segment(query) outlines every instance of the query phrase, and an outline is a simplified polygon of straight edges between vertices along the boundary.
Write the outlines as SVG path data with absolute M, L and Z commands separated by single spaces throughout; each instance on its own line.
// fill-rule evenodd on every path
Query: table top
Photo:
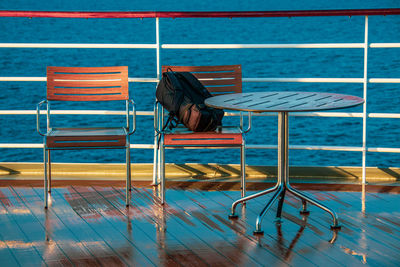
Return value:
M 364 99 L 355 96 L 331 93 L 313 92 L 274 91 L 269 92 L 240 93 L 232 94 L 228 94 L 211 97 L 205 100 L 205 105 L 216 108 L 242 111 L 261 112 L 291 112 L 314 111 L 348 108 L 360 105 L 364 103 Z

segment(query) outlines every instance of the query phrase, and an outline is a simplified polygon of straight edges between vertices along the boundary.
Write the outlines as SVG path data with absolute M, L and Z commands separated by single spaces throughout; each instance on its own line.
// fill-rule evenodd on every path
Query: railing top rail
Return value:
M 221 18 L 246 17 L 301 17 L 324 16 L 361 16 L 384 15 L 400 15 L 400 8 L 388 8 L 386 9 L 355 9 L 333 10 L 307 10 L 285 11 L 221 11 L 179 12 L 172 11 L 164 12 L 151 11 L 127 12 L 109 12 L 65 11 L 24 11 L 0 10 L 0 17 L 36 17 L 69 18 L 158 18 L 196 18 L 217 17 Z

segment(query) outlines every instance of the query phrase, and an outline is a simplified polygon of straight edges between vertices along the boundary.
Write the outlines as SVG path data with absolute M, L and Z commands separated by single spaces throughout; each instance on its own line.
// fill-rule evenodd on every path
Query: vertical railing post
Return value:
M 363 108 L 363 134 L 362 155 L 362 184 L 366 185 L 366 163 L 367 141 L 367 97 L 368 75 L 368 49 L 369 45 L 368 40 L 368 16 L 365 16 L 365 29 L 364 50 L 364 67 L 363 88 L 363 96 L 365 103 L 364 101 Z
M 157 47 L 156 51 L 157 61 L 157 78 L 159 81 L 160 77 L 161 70 L 160 59 L 160 52 L 161 48 L 160 41 L 159 21 L 159 19 L 157 16 L 156 21 L 156 43 Z
M 160 159 L 160 151 L 161 150 L 157 149 L 158 143 L 158 136 L 159 135 L 155 134 L 154 142 L 153 169 L 153 185 L 154 185 L 158 184 L 158 180 L 157 177 L 160 177 L 160 168 L 158 167 Z M 156 17 L 156 65 L 157 71 L 156 69 L 157 77 L 158 82 L 160 79 L 161 68 L 160 61 L 160 52 L 161 48 L 160 41 L 159 22 L 159 19 L 160 18 Z M 160 125 L 156 125 L 156 127 L 160 128 Z M 154 120 L 156 115 L 158 115 L 159 114 L 154 114 Z M 153 112 L 157 112 L 156 108 Z

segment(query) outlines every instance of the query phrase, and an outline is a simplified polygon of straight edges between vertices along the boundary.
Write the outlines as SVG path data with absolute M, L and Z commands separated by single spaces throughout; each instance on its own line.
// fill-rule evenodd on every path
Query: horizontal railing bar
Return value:
M 363 83 L 363 78 L 243 78 L 242 81 L 245 82 L 290 82 L 313 83 Z M 47 81 L 46 77 L 0 77 L 0 81 L 16 81 L 39 82 L 43 82 Z M 371 78 L 367 81 L 370 83 L 400 83 L 400 78 Z M 155 78 L 142 78 L 136 77 L 138 78 L 129 78 L 128 81 L 131 82 L 148 82 L 157 83 L 159 79 Z
M 106 110 L 52 110 L 49 112 L 53 115 L 126 115 L 126 111 Z M 299 117 L 347 117 L 362 118 L 363 114 L 362 113 L 346 112 L 297 112 L 289 114 L 290 116 Z M 36 115 L 36 110 L 0 110 L 0 115 Z M 368 116 L 370 118 L 400 118 L 400 113 L 369 113 Z M 252 117 L 262 117 L 277 116 L 277 113 L 254 113 Z M 154 116 L 154 111 L 137 111 L 136 114 L 143 116 Z M 238 116 L 241 114 L 238 112 L 225 112 L 225 116 Z M 45 115 L 47 111 L 41 110 L 41 114 Z
M 363 148 L 361 147 L 338 146 L 316 146 L 296 145 L 292 145 L 288 147 L 290 148 L 288 149 L 298 150 L 309 150 L 332 151 L 355 152 L 362 152 Z M 400 148 L 367 148 L 368 153 L 369 152 L 375 152 L 396 153 L 400 153 Z M 254 145 L 248 144 L 250 145 L 246 145 L 246 149 L 266 149 L 270 150 L 273 149 L 277 149 L 277 145 Z M 181 147 L 178 149 L 200 149 L 202 148 L 188 147 Z M 176 149 L 172 147 L 170 148 L 167 149 Z M 149 144 L 150 149 L 152 145 Z M 213 147 L 209 147 L 207 148 L 211 148 Z
M 302 150 L 315 150 L 334 151 L 338 151 L 357 152 L 362 152 L 363 147 L 359 147 L 337 146 L 315 146 L 295 145 L 291 145 L 290 144 L 289 149 Z M 366 149 L 369 152 L 377 152 L 396 153 L 400 153 L 400 148 L 381 148 L 383 147 L 378 148 L 370 147 Z M 271 145 L 246 145 L 246 149 L 277 149 L 277 146 Z
M 146 49 L 156 49 L 158 45 L 154 44 L 98 44 L 78 43 L 0 43 L 0 48 L 117 48 L 122 49 L 120 48 L 139 49 L 139 48 Z
M 370 43 L 369 46 L 371 48 L 400 48 L 400 43 Z
M 394 153 L 400 153 L 400 148 L 368 148 L 367 151 L 370 152 L 377 152 Z
M 289 115 L 289 116 L 308 117 L 347 117 L 362 118 L 363 114 L 361 113 L 340 112 L 339 112 L 297 112 Z
M 43 143 L 0 143 L 0 148 L 44 148 Z M 153 149 L 155 145 L 151 144 L 132 144 L 129 146 L 133 149 Z
M 316 150 L 335 151 L 347 151 L 362 152 L 363 147 L 358 147 L 340 146 L 313 146 L 297 145 L 293 145 L 288 147 L 290 148 L 288 149 L 305 150 Z
M 128 78 L 128 82 L 147 82 L 158 83 L 159 80 L 156 78 Z
M 291 117 L 321 117 L 347 117 L 362 118 L 363 114 L 362 113 L 344 112 L 293 112 L 288 115 Z M 276 116 L 279 114 L 276 112 L 269 112 L 267 113 L 253 113 L 252 117 L 267 117 Z M 238 112 L 225 112 L 225 116 L 238 116 L 241 114 Z
M 362 147 L 358 147 L 338 146 L 316 146 L 296 145 L 289 145 L 289 149 L 302 150 L 317 150 L 338 151 L 351 151 L 360 152 L 362 151 Z M 246 145 L 246 149 L 277 149 L 277 145 L 254 145 L 248 144 L 250 145 Z
M 368 116 L 370 118 L 400 118 L 400 114 L 394 113 L 369 113 Z
M 400 79 L 398 78 L 371 78 L 367 81 L 370 83 L 400 83 Z
M 0 148 L 43 148 L 43 143 L 0 143 Z
M 310 82 L 310 83 L 314 82 L 318 82 L 345 83 L 362 83 L 364 79 L 360 78 L 243 78 L 242 81 L 245 82 Z M 35 81 L 47 81 L 47 77 L 0 77 L 0 81 L 28 81 L 30 82 Z M 152 82 L 157 83 L 159 79 L 155 78 L 129 78 L 128 81 L 131 82 Z M 388 80 L 393 80 L 392 78 Z M 399 78 L 395 80 L 400 80 Z
M 314 150 L 325 150 L 348 151 L 362 151 L 362 147 L 353 147 L 325 146 L 303 146 L 305 145 L 299 146 L 293 145 L 288 147 L 291 149 Z M 43 144 L 41 143 L 0 143 L 0 148 L 43 148 Z M 246 144 L 246 149 L 277 149 L 277 145 L 254 145 L 248 144 L 247 146 Z M 154 148 L 154 144 L 131 144 L 131 148 L 139 148 L 152 149 Z
M 44 82 L 48 81 L 46 77 L 0 77 L 0 82 L 7 81 L 18 81 L 37 82 L 39 81 Z M 159 79 L 155 78 L 128 78 L 128 81 L 131 82 L 152 82 L 157 83 Z
M 47 78 L 45 77 L 0 77 L 0 81 L 15 81 L 38 82 L 46 82 L 47 80 Z
M 5 10 L 0 12 L 0 17 L 23 17 L 32 18 L 36 17 L 57 18 L 156 18 L 156 12 L 151 12 L 147 11 L 141 12 L 92 12 L 70 11 L 23 11 Z
M 290 82 L 313 83 L 363 83 L 363 78 L 243 78 L 242 81 L 245 82 Z M 39 82 L 43 82 L 47 81 L 47 77 L 0 77 L 0 81 L 16 81 Z M 400 83 L 400 78 L 371 78 L 367 81 L 370 83 Z M 128 81 L 131 82 L 148 82 L 157 83 L 159 79 L 155 78 L 129 78 Z
M 364 43 L 321 43 L 319 44 L 163 44 L 161 47 L 164 49 L 251 49 L 272 48 L 364 48 Z
M 364 48 L 364 43 L 319 43 L 311 44 L 304 43 L 300 44 L 162 44 L 161 47 L 165 49 L 250 49 L 273 48 Z M 158 44 L 105 44 L 97 43 L 99 44 L 85 43 L 0 43 L 0 48 L 107 48 L 130 49 L 156 49 Z M 369 48 L 400 48 L 400 43 L 373 43 L 369 44 Z
M 337 151 L 358 152 L 362 152 L 362 147 L 338 146 L 317 146 L 295 145 L 291 145 L 288 149 L 301 150 L 312 150 L 333 151 Z M 43 143 L 0 143 L 0 148 L 43 148 Z M 396 153 L 400 153 L 400 148 L 367 148 L 367 152 L 377 152 Z M 245 149 L 277 149 L 277 145 L 256 145 L 248 144 Z M 153 149 L 155 144 L 131 144 L 130 147 L 132 149 Z
M 315 83 L 319 82 L 324 83 L 362 83 L 364 79 L 360 78 L 243 78 L 242 81 L 245 82 L 302 82 Z M 0 77 L 0 81 L 27 81 L 31 82 L 36 81 L 47 81 L 47 77 Z M 155 78 L 129 78 L 128 81 L 131 82 L 152 82 L 157 83 L 159 79 Z M 400 79 L 384 79 L 388 82 L 397 83 Z M 380 79 L 372 79 L 376 82 L 384 83 L 383 79 L 379 78 Z
M 51 109 L 50 114 L 55 115 L 126 115 L 126 111 L 104 110 L 52 110 Z M 0 110 L 0 115 L 36 115 L 36 110 Z M 154 112 L 152 111 L 136 111 L 136 115 L 153 116 L 154 116 Z M 46 115 L 46 110 L 41 110 L 40 114 Z
M 243 78 L 242 81 L 245 82 L 295 82 L 314 83 L 363 83 L 363 78 Z
M 49 112 L 53 115 L 126 115 L 125 111 L 101 110 L 52 110 Z M 290 116 L 316 117 L 362 117 L 362 113 L 356 113 L 334 112 L 300 112 L 296 113 L 291 113 Z M 36 110 L 0 110 L 0 115 L 36 115 Z M 136 115 L 154 116 L 154 111 L 137 111 Z M 277 116 L 277 113 L 254 113 L 253 116 L 267 117 L 268 116 Z M 238 112 L 225 112 L 225 116 L 238 116 L 241 114 Z M 400 114 L 392 114 L 386 116 L 382 115 L 383 119 L 384 118 L 392 117 L 396 115 L 400 116 Z M 46 110 L 41 110 L 40 114 L 46 115 Z M 378 117 L 377 115 L 373 117 Z
M 152 11 L 126 12 L 91 12 L 69 11 L 24 11 L 6 10 L 0 11 L 0 17 L 27 17 L 31 18 L 36 17 L 71 18 L 158 18 L 186 18 L 217 17 L 221 18 L 246 17 L 301 17 L 324 16 L 362 16 L 385 15 L 400 15 L 400 8 L 388 8 L 386 9 L 353 9 L 331 10 L 308 10 L 286 11 L 229 11 L 225 12 L 221 11 L 193 12 L 156 12 Z

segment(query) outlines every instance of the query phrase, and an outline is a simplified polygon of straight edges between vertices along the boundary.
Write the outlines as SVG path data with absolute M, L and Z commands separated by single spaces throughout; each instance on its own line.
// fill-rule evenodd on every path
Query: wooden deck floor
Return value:
M 153 189 L 137 188 L 132 191 L 132 206 L 126 210 L 124 203 L 124 189 L 119 187 L 83 186 L 67 186 L 53 189 L 49 211 L 43 209 L 43 190 L 39 187 L 19 187 L 9 186 L 0 188 L 0 266 L 38 266 L 42 265 L 89 266 L 261 266 L 289 265 L 302 266 L 400 266 L 400 194 L 366 193 L 364 203 L 361 192 L 313 191 L 307 192 L 338 212 L 342 226 L 333 243 L 329 242 L 336 234 L 329 229 L 331 217 L 315 207 L 310 207 L 310 216 L 301 216 L 298 211 L 302 203 L 289 195 L 285 200 L 282 224 L 275 224 L 274 219 L 275 206 L 265 217 L 263 223 L 264 237 L 253 236 L 256 216 L 270 196 L 250 201 L 245 208 L 239 207 L 240 219 L 232 221 L 227 218 L 232 201 L 239 196 L 239 191 L 213 191 L 167 189 L 167 205 L 161 207 L 153 201 Z

